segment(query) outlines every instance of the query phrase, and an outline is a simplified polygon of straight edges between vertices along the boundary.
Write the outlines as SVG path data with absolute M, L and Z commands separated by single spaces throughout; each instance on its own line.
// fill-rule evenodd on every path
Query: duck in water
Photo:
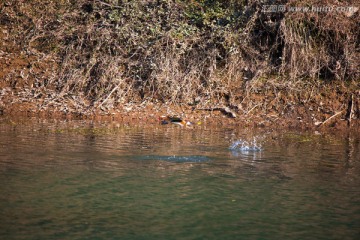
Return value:
M 169 124 L 169 123 L 178 125 L 182 127 L 189 127 L 193 125 L 193 123 L 189 121 L 183 120 L 182 118 L 175 116 L 160 116 L 159 119 L 160 123 L 164 125 L 165 124 Z

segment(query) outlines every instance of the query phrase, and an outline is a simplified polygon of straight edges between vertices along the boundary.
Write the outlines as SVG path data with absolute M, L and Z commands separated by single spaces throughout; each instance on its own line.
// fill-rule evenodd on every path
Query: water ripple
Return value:
M 256 138 L 254 138 L 251 142 L 243 140 L 238 140 L 232 143 L 229 149 L 233 151 L 250 152 L 257 152 L 262 150 L 262 147 L 260 143 L 259 144 Z
M 179 163 L 186 162 L 205 162 L 210 161 L 210 158 L 209 158 L 205 156 L 199 156 L 195 155 L 189 156 L 175 156 L 177 155 L 169 156 L 150 155 L 146 155 L 148 156 L 141 156 L 136 159 L 145 160 L 157 160 L 173 162 Z

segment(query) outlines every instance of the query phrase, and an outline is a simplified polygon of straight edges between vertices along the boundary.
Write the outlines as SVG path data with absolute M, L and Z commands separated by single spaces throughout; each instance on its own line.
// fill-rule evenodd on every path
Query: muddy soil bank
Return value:
M 192 126 L 183 128 L 195 128 L 205 126 L 217 126 L 243 128 L 266 128 L 270 130 L 296 130 L 326 132 L 344 132 L 352 131 L 360 133 L 360 122 L 356 115 L 358 110 L 358 99 L 351 97 L 352 101 L 342 103 L 344 108 L 336 108 L 338 111 L 330 110 L 339 104 L 339 98 L 328 99 L 327 104 L 322 103 L 310 104 L 295 104 L 287 111 L 280 113 L 274 109 L 279 108 L 278 104 L 274 104 L 266 107 L 273 110 L 266 112 L 263 108 L 265 103 L 261 101 L 246 112 L 237 108 L 222 107 L 202 109 L 195 106 L 181 105 L 169 105 L 156 103 L 130 104 L 122 105 L 115 109 L 104 110 L 91 108 L 81 110 L 72 108 L 68 100 L 64 101 L 61 106 L 42 106 L 43 100 L 29 99 L 18 100 L 11 95 L 9 96 L 2 96 L 0 102 L 0 122 L 7 122 L 30 119 L 62 120 L 70 121 L 73 120 L 89 120 L 99 122 L 109 122 L 121 125 L 137 126 L 161 124 L 159 116 L 178 116 L 185 120 L 192 122 Z

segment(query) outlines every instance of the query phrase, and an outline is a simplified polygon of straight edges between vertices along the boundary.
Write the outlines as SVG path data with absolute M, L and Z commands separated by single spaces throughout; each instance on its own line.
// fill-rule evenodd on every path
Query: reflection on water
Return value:
M 189 162 L 202 162 L 209 161 L 210 159 L 209 157 L 203 156 L 192 155 L 182 156 L 175 156 L 177 155 L 169 156 L 150 155 L 146 155 L 144 156 L 140 156 L 136 158 L 136 157 L 133 159 L 148 160 L 158 160 L 174 162 L 180 163 Z
M 357 239 L 360 219 L 360 149 L 359 136 L 354 133 L 346 136 L 317 136 L 309 134 L 253 132 L 244 130 L 220 128 L 182 129 L 175 126 L 131 127 L 117 127 L 110 124 L 95 124 L 79 122 L 34 123 L 8 124 L 0 122 L 0 239 Z M 228 148 L 237 141 L 251 143 L 256 138 L 262 151 L 239 151 Z

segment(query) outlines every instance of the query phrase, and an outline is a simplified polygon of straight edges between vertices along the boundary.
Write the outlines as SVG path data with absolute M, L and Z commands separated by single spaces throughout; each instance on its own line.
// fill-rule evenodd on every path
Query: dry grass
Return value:
M 339 79 L 337 80 L 355 79 L 359 79 L 360 75 L 359 31 L 360 31 L 359 23 L 360 19 L 358 12 L 344 11 L 336 11 L 335 8 L 344 6 L 344 4 L 337 1 L 316 1 L 309 0 L 300 2 L 302 6 L 331 6 L 335 9 L 332 11 L 326 11 L 288 12 L 285 16 L 281 23 L 280 29 L 283 35 L 282 37 L 284 44 L 283 52 L 282 56 L 283 58 L 281 70 L 284 74 L 288 73 L 293 80 L 302 77 L 322 78 L 326 80 Z M 347 6 L 356 6 L 356 1 L 349 1 Z M 291 1 L 287 6 L 296 5 L 298 1 Z
M 359 81 L 359 12 L 349 15 L 339 12 L 324 13 L 308 12 L 265 13 L 261 11 L 263 5 L 255 1 L 248 1 L 248 7 L 241 1 L 169 1 L 165 0 L 129 1 L 97 0 L 26 1 L 16 0 L 0 3 L 0 25 L 8 29 L 12 39 L 25 55 L 35 56 L 38 62 L 53 62 L 57 64 L 50 73 L 40 72 L 32 75 L 33 81 L 30 87 L 33 93 L 51 94 L 51 98 L 65 98 L 82 99 L 81 104 L 93 108 L 113 108 L 121 104 L 131 102 L 154 102 L 192 104 L 204 107 L 221 105 L 240 106 L 250 94 L 258 91 L 260 84 L 263 89 L 271 88 L 276 92 L 282 85 L 291 90 L 301 79 L 318 78 L 328 80 Z M 277 1 L 276 4 L 299 5 L 328 5 L 341 6 L 337 1 Z M 254 101 L 247 104 L 243 111 L 247 113 L 252 112 L 258 103 Z M 349 5 L 356 6 L 356 1 L 350 1 Z M 274 83 L 266 79 L 278 79 Z M 274 4 L 271 0 L 263 4 Z

